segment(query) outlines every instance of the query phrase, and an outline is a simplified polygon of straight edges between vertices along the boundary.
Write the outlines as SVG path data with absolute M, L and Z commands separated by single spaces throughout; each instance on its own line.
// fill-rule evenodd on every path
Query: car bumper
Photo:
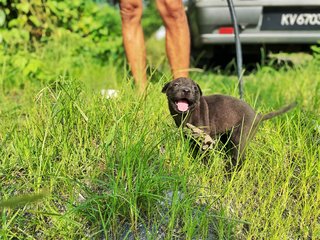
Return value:
M 265 31 L 263 32 L 254 32 L 240 33 L 240 39 L 243 44 L 250 44 L 254 43 L 255 44 L 259 43 L 264 44 L 270 44 L 274 43 L 281 44 L 281 43 L 288 44 L 292 43 L 293 44 L 316 44 L 320 39 L 320 31 L 314 32 L 307 31 L 291 32 L 293 31 L 287 32 L 280 32 L 278 33 Z M 220 34 L 215 33 L 211 34 L 201 34 L 200 37 L 202 44 L 233 44 L 235 40 L 233 34 Z

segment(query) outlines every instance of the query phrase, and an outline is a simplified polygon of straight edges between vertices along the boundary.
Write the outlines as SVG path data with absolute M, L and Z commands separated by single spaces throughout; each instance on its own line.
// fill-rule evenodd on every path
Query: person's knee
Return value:
M 140 22 L 142 16 L 143 8 L 142 1 L 138 0 L 139 1 L 120 1 L 120 12 L 123 24 L 124 23 L 132 24 Z
M 157 0 L 157 7 L 159 11 L 160 14 L 164 20 L 167 20 L 174 19 L 175 21 L 181 19 L 185 19 L 185 15 L 184 8 L 181 0 Z

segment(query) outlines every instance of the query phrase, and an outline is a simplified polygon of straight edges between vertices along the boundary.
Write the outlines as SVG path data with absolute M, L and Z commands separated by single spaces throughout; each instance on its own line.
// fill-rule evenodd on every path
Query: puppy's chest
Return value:
M 189 123 L 202 129 L 207 133 L 210 134 L 211 131 L 214 126 L 210 123 L 209 110 L 207 105 L 205 102 L 201 101 L 200 103 L 194 110 L 191 114 L 189 119 L 188 122 Z
M 219 113 L 215 111 L 215 107 L 211 106 L 209 107 L 205 104 L 200 107 L 195 109 L 191 115 L 188 122 L 201 129 L 202 129 L 208 134 L 212 137 L 219 135 L 224 133 L 230 129 L 229 123 L 223 119 L 223 113 Z

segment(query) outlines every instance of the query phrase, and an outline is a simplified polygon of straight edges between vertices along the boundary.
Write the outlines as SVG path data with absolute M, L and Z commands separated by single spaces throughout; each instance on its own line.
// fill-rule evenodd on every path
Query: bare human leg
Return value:
M 146 88 L 147 84 L 146 69 L 146 52 L 144 38 L 143 30 L 141 25 L 141 21 L 142 13 L 143 9 L 142 0 L 120 0 L 120 11 L 122 22 L 122 28 L 123 42 L 128 62 L 132 72 L 134 79 L 139 91 L 143 92 Z
M 157 7 L 163 20 L 166 30 L 166 49 L 168 58 L 172 73 L 174 78 L 183 77 L 188 77 L 188 73 L 190 61 L 190 37 L 189 28 L 186 15 L 183 7 L 182 1 L 178 0 L 157 0 Z

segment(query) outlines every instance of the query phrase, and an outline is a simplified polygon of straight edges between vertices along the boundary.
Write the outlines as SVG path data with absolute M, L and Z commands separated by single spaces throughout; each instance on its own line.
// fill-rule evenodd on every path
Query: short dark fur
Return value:
M 233 97 L 224 95 L 218 95 L 202 96 L 202 92 L 198 84 L 188 78 L 178 78 L 168 83 L 163 87 L 162 92 L 166 93 L 170 112 L 173 117 L 175 122 L 178 127 L 187 123 L 189 123 L 202 129 L 213 138 L 229 133 L 230 133 L 230 141 L 233 145 L 232 154 L 232 161 L 234 165 L 244 157 L 244 151 L 246 146 L 246 142 L 253 136 L 260 122 L 269 119 L 286 112 L 295 106 L 295 103 L 291 104 L 276 111 L 263 115 L 255 112 L 248 104 L 243 101 Z M 189 103 L 188 111 L 184 112 L 179 111 L 176 104 L 178 100 L 183 100 Z

